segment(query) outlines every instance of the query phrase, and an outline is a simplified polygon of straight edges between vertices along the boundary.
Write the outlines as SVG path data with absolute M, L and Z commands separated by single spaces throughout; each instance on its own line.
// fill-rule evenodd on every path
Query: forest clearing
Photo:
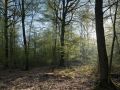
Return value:
M 0 0 L 0 90 L 120 90 L 120 0 Z
M 87 65 L 85 66 L 80 66 L 69 68 L 61 68 L 56 69 L 53 71 L 51 71 L 51 68 L 47 67 L 35 68 L 28 71 L 16 70 L 9 70 L 1 71 L 0 76 L 0 90 L 94 90 L 96 85 L 98 85 L 99 82 L 97 81 L 99 80 L 98 77 L 99 77 L 96 68 L 92 66 Z M 120 87 L 120 77 L 118 76 L 113 76 L 113 78 L 112 78 L 115 84 L 117 84 L 118 87 Z

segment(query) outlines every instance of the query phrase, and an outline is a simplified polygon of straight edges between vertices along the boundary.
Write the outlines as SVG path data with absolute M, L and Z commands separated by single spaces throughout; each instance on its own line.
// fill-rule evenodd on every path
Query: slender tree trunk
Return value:
M 13 26 L 10 31 L 10 42 L 9 40 L 10 46 L 10 53 L 9 51 L 10 56 L 10 60 L 12 63 L 13 57 Z
M 98 54 L 99 58 L 100 70 L 100 85 L 103 86 L 108 86 L 108 80 L 109 82 L 108 73 L 108 59 L 106 49 L 105 38 L 104 33 L 103 18 L 103 13 L 102 8 L 103 0 L 96 0 L 95 9 L 96 24 L 96 30 L 97 42 Z
M 35 14 L 32 12 L 31 20 L 29 28 L 29 35 L 28 40 L 29 38 L 28 43 L 28 59 L 29 57 L 30 48 L 31 36 L 31 32 L 33 24 L 34 16 Z
M 114 49 L 115 39 L 117 41 L 116 28 L 116 19 L 118 6 L 118 0 L 117 1 L 114 17 L 113 26 L 113 37 L 111 50 L 111 55 L 110 60 L 109 73 L 111 73 L 112 63 L 113 59 L 112 61 L 113 57 L 113 53 Z M 111 17 L 112 19 L 112 16 Z
M 10 53 L 9 51 L 10 56 L 10 60 L 13 64 L 15 68 L 17 66 L 13 63 L 15 63 L 13 55 L 14 55 L 14 45 L 15 47 L 14 43 L 15 45 L 14 40 L 15 36 L 14 38 L 15 34 L 15 9 L 13 12 L 13 24 L 12 24 L 9 34 L 10 32 L 10 42 L 9 40 L 10 48 Z
M 22 0 L 22 24 L 23 36 L 24 44 L 25 56 L 25 60 L 26 58 L 25 63 L 25 70 L 28 70 L 29 68 L 28 56 L 27 43 L 26 39 L 25 26 L 25 22 L 24 24 L 25 20 L 25 13 L 24 4 L 24 0 Z
M 63 20 L 61 31 L 61 53 L 60 66 L 64 66 L 64 61 L 65 63 L 64 58 L 64 38 L 65 28 L 65 24 Z
M 16 36 L 15 28 L 15 24 L 14 22 L 13 28 L 13 62 L 15 69 L 17 67 L 16 64 L 16 58 L 14 56 L 15 56 L 16 48 L 16 38 L 15 34 Z
M 53 37 L 54 39 L 53 52 L 53 59 L 51 63 L 52 66 L 53 64 L 53 68 L 56 64 L 57 57 L 56 50 L 57 40 L 57 36 L 58 24 L 59 26 L 58 21 L 58 17 L 57 19 L 58 15 L 58 10 L 56 10 L 54 17 L 55 17 L 55 21 L 53 21 L 54 26 L 55 25 Z
M 37 49 L 36 44 L 36 37 L 37 35 L 34 29 L 34 57 L 36 60 L 36 47 Z
M 5 68 L 9 67 L 8 66 L 8 58 L 9 57 L 8 53 L 9 55 L 8 50 L 8 17 L 7 16 L 8 12 L 7 8 L 8 10 L 8 0 L 5 0 L 5 7 L 4 20 L 4 30 L 5 44 L 5 61 L 6 59 L 5 64 Z
M 61 1 L 63 2 L 63 10 L 62 17 L 61 30 L 61 35 L 60 39 L 61 45 L 61 54 L 60 65 L 58 66 L 64 66 L 64 61 L 65 63 L 64 56 L 64 40 L 65 26 L 65 20 L 66 16 L 65 5 L 65 0 Z
M 16 61 L 14 55 L 15 57 L 16 45 L 16 38 L 15 25 L 15 12 L 14 14 L 13 21 L 14 19 L 13 28 L 13 37 L 12 35 L 13 39 L 13 56 L 12 60 L 13 58 L 13 62 L 15 69 L 17 66 L 16 65 Z

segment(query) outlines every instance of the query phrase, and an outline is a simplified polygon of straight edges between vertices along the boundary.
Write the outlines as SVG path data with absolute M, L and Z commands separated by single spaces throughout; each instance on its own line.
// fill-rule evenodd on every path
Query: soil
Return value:
M 68 76 L 62 75 L 58 73 L 54 72 L 50 72 L 50 70 L 49 69 L 44 67 L 45 68 L 36 68 L 28 71 L 14 70 L 5 70 L 0 72 L 0 90 L 92 90 L 92 89 L 94 85 L 94 81 L 92 81 L 90 77 L 92 76 L 89 75 L 85 76 L 76 74 L 76 76 L 74 76 L 74 78 Z

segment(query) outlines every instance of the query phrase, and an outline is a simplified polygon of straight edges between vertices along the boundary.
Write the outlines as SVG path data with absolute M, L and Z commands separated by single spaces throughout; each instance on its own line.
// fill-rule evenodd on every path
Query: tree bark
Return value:
M 111 73 L 112 63 L 113 59 L 112 61 L 113 57 L 113 53 L 114 49 L 115 39 L 117 41 L 116 28 L 116 20 L 117 16 L 118 4 L 118 0 L 117 1 L 115 11 L 113 25 L 113 37 L 111 51 L 110 62 L 109 69 L 109 73 Z M 112 15 L 111 18 L 112 20 Z
M 9 67 L 8 66 L 8 59 L 9 55 L 8 50 L 8 16 L 7 18 L 8 12 L 8 0 L 5 0 L 5 7 L 4 20 L 4 30 L 5 44 L 5 61 L 6 59 L 5 64 L 5 68 Z
M 95 18 L 96 24 L 96 30 L 97 42 L 98 54 L 99 58 L 100 70 L 100 85 L 103 86 L 108 86 L 108 80 L 109 82 L 108 75 L 108 59 L 106 49 L 105 38 L 104 33 L 103 18 L 103 13 L 102 8 L 103 4 L 102 6 L 103 2 L 103 0 L 96 0 L 95 7 L 95 14 L 96 20 Z
M 63 5 L 63 10 L 62 17 L 61 30 L 60 40 L 61 46 L 61 54 L 60 65 L 58 66 L 64 66 L 64 61 L 65 63 L 64 56 L 64 39 L 65 27 L 65 23 L 66 15 L 65 4 L 65 0 L 62 1 Z
M 51 65 L 54 66 L 56 65 L 56 59 L 57 61 L 56 54 L 57 56 L 56 52 L 57 54 L 56 50 L 57 46 L 56 47 L 57 43 L 57 36 L 58 24 L 58 18 L 57 20 L 58 13 L 58 9 L 55 13 L 54 17 L 55 19 L 53 22 L 54 26 L 55 24 L 53 37 L 54 39 L 53 52 L 52 58 L 54 59 L 52 60 Z
M 25 56 L 25 70 L 28 70 L 29 68 L 28 55 L 27 44 L 26 37 L 25 26 L 25 22 L 24 24 L 25 20 L 25 13 L 24 4 L 24 0 L 22 0 L 22 24 L 23 36 L 24 44 Z

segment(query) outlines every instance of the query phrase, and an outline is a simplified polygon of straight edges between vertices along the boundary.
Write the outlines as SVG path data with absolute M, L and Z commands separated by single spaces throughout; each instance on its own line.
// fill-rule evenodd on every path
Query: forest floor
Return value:
M 96 82 L 98 75 L 96 73 L 96 69 L 94 67 L 90 66 L 80 66 L 82 67 L 69 68 L 59 69 L 55 69 L 53 73 L 48 67 L 35 68 L 28 71 L 14 70 L 4 70 L 0 71 L 0 90 L 94 90 L 92 89 L 96 86 Z

